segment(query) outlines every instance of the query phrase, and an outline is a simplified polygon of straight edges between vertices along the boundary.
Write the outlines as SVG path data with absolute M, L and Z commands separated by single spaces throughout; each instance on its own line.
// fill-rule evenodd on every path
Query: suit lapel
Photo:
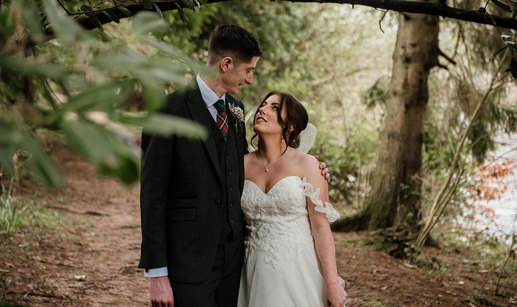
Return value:
M 213 126 L 213 119 L 210 113 L 207 108 L 205 103 L 198 88 L 196 88 L 187 92 L 186 104 L 189 111 L 193 120 L 205 126 L 208 131 L 207 139 L 203 143 L 208 155 L 217 174 L 221 188 L 222 186 L 222 180 L 220 168 L 218 160 L 218 156 Z M 218 133 L 220 131 L 215 131 Z
M 234 116 L 230 108 L 230 103 L 234 105 L 235 105 L 235 102 L 233 102 L 232 98 L 228 93 L 226 96 L 226 107 L 229 120 L 229 125 L 231 125 L 231 129 L 230 129 L 234 135 L 237 144 L 237 148 L 240 154 L 243 152 L 242 147 L 242 140 L 240 136 L 239 138 L 239 130 L 242 128 L 240 123 Z M 238 124 L 235 123 L 237 122 Z
M 233 133 L 236 142 L 239 160 L 238 162 L 239 168 L 242 168 L 244 164 L 243 159 L 244 150 L 242 142 L 242 137 L 240 133 L 244 133 L 243 129 L 246 129 L 243 123 L 239 122 L 237 118 L 235 118 L 230 108 L 229 104 L 232 103 L 233 105 L 237 105 L 232 99 L 234 98 L 228 94 L 226 96 L 226 107 L 228 115 L 231 133 Z M 240 189 L 242 193 L 244 178 L 244 169 L 239 170 L 240 178 Z

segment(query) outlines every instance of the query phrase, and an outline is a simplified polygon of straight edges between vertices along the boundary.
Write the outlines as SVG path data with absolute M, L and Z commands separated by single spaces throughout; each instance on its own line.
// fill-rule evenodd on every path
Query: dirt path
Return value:
M 1 236 L 0 257 L 0 306 L 4 303 L 20 306 L 148 306 L 147 282 L 141 270 L 136 269 L 140 249 L 139 192 L 138 187 L 128 188 L 111 179 L 99 179 L 92 166 L 59 146 L 55 146 L 52 150 L 67 176 L 67 185 L 62 191 L 49 193 L 40 187 L 23 188 L 21 192 L 31 196 L 39 202 L 65 216 L 59 229 L 43 227 L 35 231 L 27 231 L 11 237 Z M 477 293 L 493 306 L 508 306 L 513 304 L 511 295 L 505 298 L 493 296 L 496 273 L 484 269 L 459 250 L 447 256 L 440 250 L 428 249 L 429 254 L 435 257 L 443 270 L 420 268 L 403 260 L 398 260 L 361 243 L 370 233 L 335 234 L 339 273 L 346 278 L 349 297 L 348 306 L 481 306 L 480 300 L 473 299 L 473 293 Z
M 30 246 L 16 249 L 17 245 L 23 238 L 14 237 L 0 249 L 1 268 L 10 272 L 1 276 L 8 289 L 8 301 L 17 305 L 40 305 L 53 306 L 57 305 L 78 306 L 143 306 L 147 301 L 147 282 L 137 268 L 140 246 L 139 195 L 138 187 L 127 188 L 113 179 L 102 179 L 97 176 L 92 166 L 60 147 L 54 147 L 53 154 L 58 158 L 67 178 L 67 185 L 63 190 L 40 197 L 40 202 L 46 202 L 47 206 L 66 216 L 65 222 L 59 230 L 47 230 L 28 239 Z

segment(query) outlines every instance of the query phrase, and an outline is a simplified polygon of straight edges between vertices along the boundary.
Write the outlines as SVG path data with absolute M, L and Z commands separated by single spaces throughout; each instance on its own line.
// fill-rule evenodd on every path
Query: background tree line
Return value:
M 137 133 L 142 126 L 161 134 L 182 133 L 202 139 L 204 131 L 183 121 L 163 117 L 152 112 L 159 108 L 164 94 L 184 85 L 196 72 L 205 69 L 207 37 L 216 24 L 227 23 L 239 24 L 257 36 L 264 51 L 257 70 L 255 84 L 244 88 L 240 97 L 246 104 L 247 111 L 252 113 L 264 94 L 272 89 L 287 90 L 305 102 L 313 124 L 318 127 L 318 139 L 312 151 L 331 166 L 333 176 L 331 200 L 344 204 L 350 214 L 333 226 L 337 230 L 390 228 L 404 232 L 403 240 L 413 240 L 423 225 L 424 218 L 443 187 L 451 188 L 442 201 L 459 204 L 465 196 L 457 187 L 470 185 L 469 176 L 495 145 L 493 138 L 499 132 L 516 132 L 515 81 L 517 66 L 514 31 L 426 15 L 386 12 L 340 5 L 259 1 L 223 2 L 208 4 L 195 1 L 167 1 L 175 10 L 168 12 L 161 9 L 163 3 L 148 1 L 135 2 L 153 13 L 131 11 L 130 1 L 19 1 L 2 1 L 0 37 L 0 131 L 0 164 L 10 175 L 15 172 L 17 161 L 26 159 L 34 174 L 51 186 L 62 185 L 62 177 L 38 141 L 46 133 L 57 130 L 71 147 L 94 162 L 101 174 L 116 176 L 128 184 L 138 180 L 138 145 L 117 127 L 128 124 Z M 515 1 L 451 1 L 454 8 L 492 15 L 515 18 Z M 96 26 L 92 31 L 83 30 L 70 16 L 83 19 Z M 464 147 L 457 146 L 463 134 L 466 138 Z M 479 104 L 480 108 L 475 118 L 470 117 Z M 434 6 L 436 1 L 420 1 Z M 458 164 L 451 173 L 452 161 Z

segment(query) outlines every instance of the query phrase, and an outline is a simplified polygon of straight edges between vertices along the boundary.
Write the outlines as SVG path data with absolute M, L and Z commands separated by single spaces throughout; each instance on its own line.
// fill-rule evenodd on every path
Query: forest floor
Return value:
M 48 210 L 55 211 L 54 220 L 45 225 L 23 228 L 11 235 L 0 234 L 0 306 L 148 306 L 148 282 L 143 276 L 142 270 L 137 269 L 140 247 L 139 186 L 127 187 L 112 179 L 100 178 L 91 165 L 59 145 L 53 145 L 50 150 L 66 175 L 67 181 L 66 187 L 58 191 L 50 191 L 35 183 L 17 188 L 17 194 L 33 200 Z M 495 284 L 498 274 L 496 270 L 486 269 L 475 253 L 460 247 L 450 247 L 446 249 L 426 248 L 427 257 L 434 259 L 435 266 L 418 266 L 406 260 L 396 259 L 363 242 L 373 234 L 369 232 L 335 233 L 339 274 L 346 279 L 348 298 L 347 306 L 502 306 L 517 305 L 517 292 L 515 288 L 506 290 L 505 297 L 495 295 Z

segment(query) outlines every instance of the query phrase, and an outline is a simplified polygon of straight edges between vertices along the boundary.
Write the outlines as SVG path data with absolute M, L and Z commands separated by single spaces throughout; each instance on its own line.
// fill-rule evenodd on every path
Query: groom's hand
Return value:
M 330 175 L 329 170 L 326 166 L 326 163 L 324 162 L 319 162 L 319 167 L 321 171 L 321 175 L 326 179 L 327 183 L 330 183 Z M 313 156 L 317 159 L 318 159 L 318 156 L 316 155 Z
M 160 277 L 150 277 L 150 293 L 151 305 L 154 307 L 174 307 L 174 301 L 172 289 L 170 283 L 168 276 L 164 276 Z

